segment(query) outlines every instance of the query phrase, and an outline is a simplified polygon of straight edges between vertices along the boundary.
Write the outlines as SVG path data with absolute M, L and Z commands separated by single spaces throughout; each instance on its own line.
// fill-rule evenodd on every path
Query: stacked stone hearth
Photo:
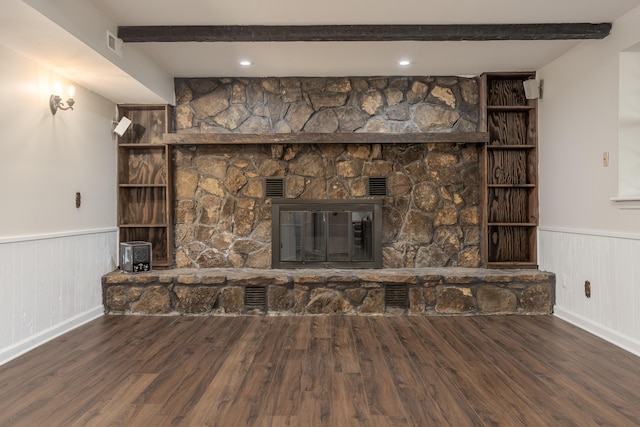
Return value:
M 136 274 L 115 272 L 103 277 L 104 301 L 106 312 L 112 314 L 140 314 L 239 315 L 313 315 L 328 314 L 351 315 L 483 315 L 506 314 L 548 314 L 552 311 L 554 296 L 554 275 L 536 270 L 498 270 L 455 268 L 356 270 L 311 269 L 295 270 L 213 269 L 178 269 Z M 405 290 L 407 300 L 402 304 L 389 305 L 385 297 L 390 287 L 399 285 Z M 246 302 L 245 292 L 256 287 L 264 288 L 265 296 L 264 305 L 257 307 Z
M 290 315 L 341 314 L 348 315 L 408 315 L 546 314 L 553 311 L 555 276 L 535 270 L 484 270 L 481 255 L 481 146 L 445 142 L 424 144 L 360 143 L 348 143 L 209 145 L 175 145 L 173 151 L 175 269 L 133 274 L 114 272 L 102 277 L 105 312 L 115 314 L 161 314 L 228 315 L 257 314 Z M 277 134 L 282 133 L 344 134 L 363 133 L 395 134 L 433 132 L 458 133 L 480 131 L 479 79 L 456 77 L 418 77 L 358 78 L 232 78 L 177 79 L 174 127 L 177 133 Z M 367 178 L 386 177 L 388 194 L 382 197 L 382 270 L 281 270 L 271 269 L 272 199 L 265 194 L 265 178 L 283 178 L 285 198 L 305 200 L 367 199 Z M 256 295 L 263 295 L 264 301 L 256 306 Z

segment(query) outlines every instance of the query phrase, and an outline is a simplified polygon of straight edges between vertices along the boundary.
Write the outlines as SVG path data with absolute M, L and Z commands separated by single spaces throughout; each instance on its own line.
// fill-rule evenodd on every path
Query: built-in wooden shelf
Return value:
M 121 148 L 134 148 L 138 149 L 143 148 L 160 148 L 160 149 L 164 147 L 164 142 L 160 143 L 120 143 L 117 145 Z
M 237 144 L 360 144 L 436 143 L 484 144 L 489 142 L 489 132 L 427 132 L 425 133 L 312 133 L 284 134 L 223 134 L 193 133 L 167 133 L 163 135 L 164 143 L 174 145 L 195 145 L 210 144 L 214 145 Z
M 119 117 L 126 116 L 132 121 L 131 125 L 123 135 L 118 138 L 118 221 L 120 242 L 143 241 L 152 243 L 152 267 L 170 267 L 173 263 L 172 187 L 171 176 L 171 147 L 164 143 L 163 135 L 169 132 L 170 115 L 168 105 L 118 105 Z
M 533 262 L 489 262 L 487 265 L 488 268 L 493 269 L 534 269 L 538 267 L 537 263 Z
M 526 99 L 523 83 L 527 79 L 535 77 L 535 73 L 488 73 L 483 75 L 481 83 L 481 97 L 484 108 L 481 114 L 485 121 L 481 130 L 488 130 L 491 140 L 483 148 L 483 242 L 482 249 L 484 261 L 489 268 L 536 268 L 536 233 L 538 221 L 537 132 L 537 100 Z
M 489 188 L 536 188 L 536 184 L 487 184 L 488 189 Z
M 120 224 L 119 227 L 128 228 L 165 228 L 169 226 L 169 224 L 163 223 L 159 223 L 151 225 L 144 223 L 139 223 L 137 224 Z
M 537 226 L 537 223 L 533 223 L 513 222 L 489 222 L 488 225 L 491 226 L 500 226 L 507 227 L 505 226 L 514 227 L 528 227 Z
M 535 109 L 535 106 L 525 105 L 492 105 L 487 106 L 487 111 L 492 112 L 510 112 L 525 111 L 529 111 Z
M 492 150 L 508 150 L 527 149 L 533 149 L 538 148 L 534 145 L 510 145 L 490 144 L 492 145 L 487 145 L 487 149 Z
M 165 188 L 167 184 L 119 184 L 120 189 L 121 188 Z

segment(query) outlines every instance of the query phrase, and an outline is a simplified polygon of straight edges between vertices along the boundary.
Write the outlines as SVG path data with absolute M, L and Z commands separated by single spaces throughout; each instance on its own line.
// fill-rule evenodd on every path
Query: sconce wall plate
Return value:
M 63 110 L 69 110 L 69 109 L 73 110 L 73 106 L 75 102 L 71 97 L 66 101 L 68 106 L 65 106 L 60 96 L 56 95 L 51 95 L 50 100 L 50 109 L 52 114 L 55 115 L 58 109 Z
M 75 103 L 73 97 L 75 93 L 75 87 L 70 85 L 67 89 L 68 93 L 68 98 L 66 102 L 66 107 L 59 93 L 59 85 L 56 85 L 57 89 L 54 87 L 54 92 L 50 97 L 49 104 L 52 115 L 56 114 L 57 110 L 72 110 Z

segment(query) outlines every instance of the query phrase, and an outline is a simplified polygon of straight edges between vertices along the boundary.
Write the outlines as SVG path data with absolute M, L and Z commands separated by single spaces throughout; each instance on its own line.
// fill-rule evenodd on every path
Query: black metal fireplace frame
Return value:
M 281 199 L 272 199 L 272 268 L 312 268 L 316 267 L 329 268 L 382 268 L 382 199 L 355 199 L 337 200 L 327 199 L 319 200 Z M 373 227 L 372 234 L 372 260 L 368 261 L 285 261 L 281 260 L 280 215 L 282 211 L 339 212 L 372 211 L 373 215 L 372 223 Z

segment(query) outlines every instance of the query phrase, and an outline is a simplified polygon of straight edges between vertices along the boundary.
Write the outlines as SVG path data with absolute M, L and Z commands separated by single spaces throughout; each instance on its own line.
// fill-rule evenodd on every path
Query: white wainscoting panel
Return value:
M 540 269 L 556 273 L 556 298 L 555 315 L 570 322 L 640 356 L 640 236 L 595 231 L 540 227 L 538 231 L 539 264 Z M 587 298 L 585 294 L 585 280 L 591 283 L 591 297 Z
M 101 276 L 117 268 L 117 228 L 104 229 L 40 236 L 32 236 L 0 239 L 0 326 L 0 365 L 5 362 L 79 325 L 102 315 Z

